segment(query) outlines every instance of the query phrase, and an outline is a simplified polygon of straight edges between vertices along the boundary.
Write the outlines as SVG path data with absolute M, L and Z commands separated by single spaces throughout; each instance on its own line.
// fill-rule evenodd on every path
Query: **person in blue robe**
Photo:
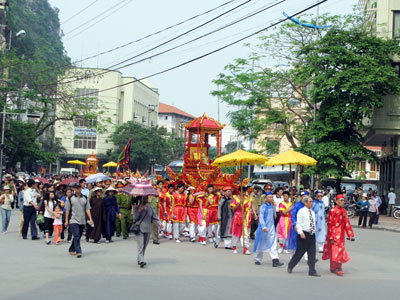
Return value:
M 275 208 L 273 202 L 273 195 L 271 192 L 267 192 L 265 198 L 266 202 L 262 204 L 259 210 L 259 220 L 258 227 L 256 233 L 253 252 L 255 253 L 255 265 L 261 265 L 263 257 L 264 252 L 269 252 L 272 259 L 272 267 L 278 267 L 284 265 L 279 260 L 277 249 L 277 236 L 274 223 Z
M 304 203 L 300 200 L 305 196 L 307 196 L 310 194 L 306 191 L 305 191 L 301 193 L 301 199 L 293 205 L 291 212 L 291 217 L 292 225 L 289 232 L 289 236 L 286 240 L 284 247 L 284 249 L 289 250 L 295 251 L 297 247 L 297 232 L 295 228 L 295 227 L 297 223 L 297 214 L 300 209 L 304 207 Z
M 104 202 L 105 209 L 106 215 L 106 220 L 103 235 L 106 239 L 107 243 L 111 242 L 112 236 L 114 236 L 114 234 L 116 230 L 116 217 L 118 213 L 118 218 L 121 219 L 121 215 L 119 207 L 117 203 L 117 199 L 114 195 L 116 191 L 117 190 L 110 186 L 106 191 L 105 190 L 106 195 L 103 200 Z
M 322 200 L 323 195 L 323 191 L 316 191 L 315 194 L 315 198 L 317 198 L 313 201 L 314 203 L 312 209 L 315 213 L 316 219 L 316 233 L 315 231 L 317 248 L 319 252 L 319 253 L 323 253 L 323 249 L 326 238 L 327 232 L 327 228 L 325 216 L 325 206 Z

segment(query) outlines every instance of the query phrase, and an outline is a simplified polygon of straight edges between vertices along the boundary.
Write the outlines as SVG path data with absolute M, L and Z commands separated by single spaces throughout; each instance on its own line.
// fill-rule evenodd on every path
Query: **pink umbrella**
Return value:
M 46 178 L 40 177 L 35 177 L 32 179 L 37 180 L 44 184 L 49 183 L 49 182 Z
M 79 181 L 78 179 L 72 178 L 69 178 L 65 179 L 58 183 L 58 185 L 69 185 L 71 183 L 78 183 Z
M 149 181 L 137 182 L 136 182 L 125 187 L 122 191 L 123 192 L 130 195 L 137 196 L 157 196 L 159 195 L 156 189 L 151 185 L 150 180 Z

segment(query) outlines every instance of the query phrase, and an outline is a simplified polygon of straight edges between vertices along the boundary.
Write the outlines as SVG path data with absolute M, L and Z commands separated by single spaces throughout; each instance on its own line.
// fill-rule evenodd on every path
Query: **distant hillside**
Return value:
M 58 15 L 59 11 L 57 8 L 52 8 L 47 0 L 11 0 L 8 15 L 8 19 L 9 25 L 13 32 L 12 43 L 12 48 L 20 58 L 23 54 L 27 58 L 37 61 L 42 61 L 44 65 L 51 67 L 57 67 L 64 66 L 70 62 L 70 58 L 66 55 L 63 44 L 60 37 L 60 24 Z M 15 33 L 22 29 L 26 31 L 26 37 L 17 39 L 15 37 Z

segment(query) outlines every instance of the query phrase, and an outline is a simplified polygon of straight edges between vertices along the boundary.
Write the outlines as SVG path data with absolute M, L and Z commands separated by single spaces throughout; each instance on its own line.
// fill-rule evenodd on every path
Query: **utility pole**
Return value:
M 4 54 L 7 48 L 7 41 L 5 31 L 6 33 L 6 7 L 9 3 L 7 2 L 0 4 L 0 40 L 1 44 L 0 49 L 4 57 Z M 5 127 L 6 109 L 7 97 L 7 93 L 5 93 L 3 100 L 2 123 L 1 133 L 0 156 L 0 185 L 3 178 L 3 158 L 5 145 L 4 144 Z M 8 76 L 8 68 L 6 67 L 2 69 L 2 73 L 1 75 L 2 81 L 1 85 L 5 87 L 7 86 Z M 10 34 L 11 36 L 11 31 Z
M 316 9 L 317 9 L 316 22 L 315 30 L 316 34 L 316 40 L 318 40 L 319 34 L 318 30 L 319 18 L 319 5 L 317 5 Z M 313 122 L 317 121 L 316 120 L 316 104 L 314 101 L 313 108 Z M 314 174 L 312 177 L 311 175 L 311 190 L 314 190 L 315 180 Z M 315 137 L 313 137 L 312 141 L 315 145 L 316 141 Z M 319 3 L 319 0 L 317 0 L 317 4 Z
M 150 129 L 150 119 L 151 113 L 155 111 L 155 108 L 158 106 L 156 105 L 149 104 L 148 107 L 148 126 Z
M 253 141 L 252 134 L 252 130 L 250 127 L 249 143 L 249 151 L 252 151 L 253 149 Z M 249 163 L 248 168 L 248 178 L 251 179 L 251 166 Z
M 218 93 L 217 98 L 217 119 L 219 123 L 220 121 L 220 97 Z M 217 85 L 217 89 L 219 93 L 219 85 Z

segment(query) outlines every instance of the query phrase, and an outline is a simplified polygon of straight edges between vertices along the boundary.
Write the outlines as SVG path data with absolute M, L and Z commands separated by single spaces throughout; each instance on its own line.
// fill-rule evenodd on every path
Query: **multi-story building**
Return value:
M 158 109 L 158 127 L 165 127 L 169 133 L 177 135 L 179 137 L 184 137 L 184 128 L 181 123 L 186 123 L 196 118 L 190 114 L 183 111 L 171 105 L 166 104 L 160 102 Z
M 135 78 L 122 76 L 121 72 L 101 69 L 80 68 L 70 70 L 66 77 L 77 79 L 70 82 L 68 88 L 75 93 L 77 98 L 82 98 L 86 105 L 91 105 L 94 111 L 104 111 L 90 119 L 77 116 L 73 122 L 69 121 L 60 121 L 55 124 L 55 137 L 59 139 L 66 150 L 66 154 L 61 155 L 65 161 L 70 158 L 77 159 L 85 159 L 89 154 L 94 153 L 101 160 L 106 159 L 105 155 L 107 151 L 113 147 L 113 144 L 107 142 L 107 140 L 116 127 L 130 121 L 134 121 L 146 127 L 157 126 L 158 116 L 158 103 L 159 95 L 157 89 L 151 87 L 143 81 L 137 81 L 126 85 L 122 85 L 135 80 Z
M 293 148 L 293 147 L 284 131 L 282 129 L 282 123 L 274 123 L 265 128 L 258 136 L 255 142 L 254 147 L 255 149 L 268 157 L 272 157 L 277 154 L 281 153 Z M 254 167 L 254 175 L 261 178 L 267 178 L 275 180 L 289 181 L 289 166 L 267 166 L 259 165 Z M 305 103 L 297 99 L 293 98 L 288 101 L 293 112 L 292 114 L 288 114 L 293 122 L 302 124 L 303 120 L 301 119 L 307 119 L 310 113 L 310 110 Z M 271 99 L 271 106 L 276 109 L 280 109 L 284 110 L 285 108 L 282 104 L 283 101 L 278 98 Z M 299 141 L 292 134 L 291 137 L 296 145 L 299 145 Z M 264 118 L 267 112 L 261 113 L 257 116 L 260 119 Z M 286 129 L 292 131 L 293 131 L 292 125 Z
M 382 151 L 380 159 L 380 177 L 379 188 L 381 193 L 385 195 L 390 187 L 394 187 L 398 196 L 400 192 L 400 96 L 389 95 L 385 97 L 382 108 L 375 109 L 373 116 L 364 122 L 368 129 L 365 136 L 367 146 L 377 146 L 382 147 Z M 400 39 L 400 1 L 396 0 L 361 0 L 358 7 L 364 11 L 365 21 L 366 25 L 375 30 L 377 36 L 387 39 Z M 400 57 L 393 57 L 392 65 L 397 70 L 400 78 Z

